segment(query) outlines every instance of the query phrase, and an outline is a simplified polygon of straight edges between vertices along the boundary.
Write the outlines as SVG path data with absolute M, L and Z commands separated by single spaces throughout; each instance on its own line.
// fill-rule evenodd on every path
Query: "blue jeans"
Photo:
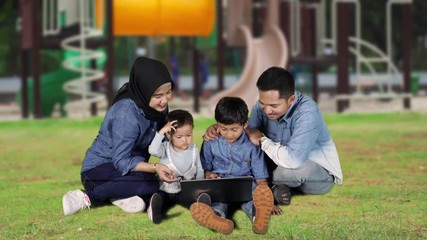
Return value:
M 224 203 L 219 202 L 215 203 L 212 203 L 211 206 L 214 211 L 220 216 L 224 218 L 230 218 L 228 209 L 229 208 L 231 204 L 229 203 Z M 249 201 L 247 202 L 243 202 L 240 206 L 241 208 L 250 219 L 252 219 L 253 215 L 253 201 Z
M 147 199 L 154 193 L 159 190 L 159 182 L 154 173 L 136 172 L 131 172 L 123 176 L 121 174 L 113 165 L 113 163 L 106 163 L 81 173 L 81 179 L 86 192 L 90 199 L 92 204 L 107 202 L 111 199 L 117 199 L 126 198 L 134 196 L 138 196 Z
M 286 185 L 291 188 L 295 188 L 302 193 L 307 194 L 322 194 L 326 193 L 331 189 L 334 184 L 334 177 L 327 172 L 323 167 L 316 163 L 312 161 L 306 161 L 301 167 L 294 169 L 289 169 L 282 167 L 278 166 L 273 172 L 273 176 L 272 183 L 278 185 Z

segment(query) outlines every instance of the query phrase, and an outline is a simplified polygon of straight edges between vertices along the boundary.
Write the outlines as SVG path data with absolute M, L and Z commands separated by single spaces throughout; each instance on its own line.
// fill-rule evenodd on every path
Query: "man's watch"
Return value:
M 262 144 L 267 138 L 268 140 L 268 138 L 264 136 L 260 138 L 260 140 L 259 145 L 262 146 Z

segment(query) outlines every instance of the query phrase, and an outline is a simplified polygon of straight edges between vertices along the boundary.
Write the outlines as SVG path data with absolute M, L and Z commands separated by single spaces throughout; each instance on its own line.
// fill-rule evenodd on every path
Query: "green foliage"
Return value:
M 344 176 L 344 186 L 336 186 L 326 195 L 294 196 L 291 205 L 283 208 L 284 214 L 280 216 L 272 216 L 269 231 L 265 236 L 255 236 L 251 230 L 251 224 L 243 212 L 238 210 L 233 218 L 238 226 L 230 236 L 224 236 L 199 226 L 191 218 L 189 211 L 179 206 L 174 207 L 168 212 L 167 219 L 158 225 L 151 224 L 146 214 L 128 214 L 113 206 L 107 206 L 85 210 L 71 216 L 63 216 L 61 198 L 69 190 L 81 188 L 80 175 L 81 162 L 85 151 L 97 134 L 102 118 L 92 118 L 83 120 L 55 119 L 8 122 L 0 122 L 0 239 L 427 239 L 426 201 L 427 187 L 426 144 L 427 140 L 426 115 L 412 113 L 396 114 L 344 115 L 325 115 L 339 152 Z M 215 120 L 207 118 L 195 120 L 195 142 L 200 145 L 204 131 Z

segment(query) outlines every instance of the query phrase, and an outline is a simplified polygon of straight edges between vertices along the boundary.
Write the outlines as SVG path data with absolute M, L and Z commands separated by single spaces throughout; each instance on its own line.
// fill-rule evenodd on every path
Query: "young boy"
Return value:
M 245 102 L 241 98 L 233 97 L 224 97 L 217 104 L 215 110 L 215 117 L 220 137 L 214 140 L 203 142 L 201 154 L 201 159 L 202 165 L 205 171 L 205 178 L 208 179 L 233 177 L 242 176 L 253 176 L 255 181 L 253 185 L 254 190 L 252 201 L 241 203 L 241 207 L 251 220 L 253 232 L 259 234 L 265 234 L 268 230 L 270 215 L 274 205 L 273 195 L 267 184 L 268 174 L 261 149 L 253 144 L 246 135 L 245 130 L 248 124 L 248 108 Z M 230 203 L 225 203 L 217 202 L 209 206 L 200 202 L 191 204 L 190 210 L 193 218 L 198 224 L 220 232 L 224 234 L 230 234 L 234 228 L 234 223 L 228 218 L 228 210 Z
M 149 153 L 160 158 L 160 163 L 172 170 L 175 178 L 188 180 L 193 179 L 203 179 L 203 169 L 201 164 L 197 146 L 192 143 L 194 125 L 192 116 L 188 111 L 182 110 L 175 110 L 170 112 L 166 118 L 167 122 L 164 127 L 157 132 L 149 147 Z M 148 216 L 153 223 L 159 223 L 162 219 L 162 211 L 176 203 L 188 207 L 189 204 L 181 201 L 180 194 L 181 189 L 179 181 L 171 183 L 160 181 L 160 191 L 153 194 L 150 201 L 150 205 L 147 210 Z M 165 135 L 170 140 L 162 142 Z M 201 201 L 210 203 L 210 199 Z

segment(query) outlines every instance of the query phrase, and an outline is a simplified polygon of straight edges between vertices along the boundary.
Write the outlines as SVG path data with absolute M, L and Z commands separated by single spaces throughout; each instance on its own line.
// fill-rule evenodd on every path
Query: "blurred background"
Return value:
M 171 108 L 187 108 L 193 112 L 208 115 L 212 113 L 212 108 L 221 97 L 226 95 L 242 97 L 251 107 L 257 99 L 256 81 L 261 72 L 271 66 L 282 66 L 292 71 L 296 80 L 297 89 L 316 100 L 324 111 L 336 112 L 361 111 L 427 111 L 427 15 L 427 0 L 178 0 L 0 0 L 0 120 L 64 117 L 84 117 L 102 115 L 111 103 L 117 89 L 126 82 L 133 61 L 140 55 L 163 61 L 168 67 L 177 87 Z

